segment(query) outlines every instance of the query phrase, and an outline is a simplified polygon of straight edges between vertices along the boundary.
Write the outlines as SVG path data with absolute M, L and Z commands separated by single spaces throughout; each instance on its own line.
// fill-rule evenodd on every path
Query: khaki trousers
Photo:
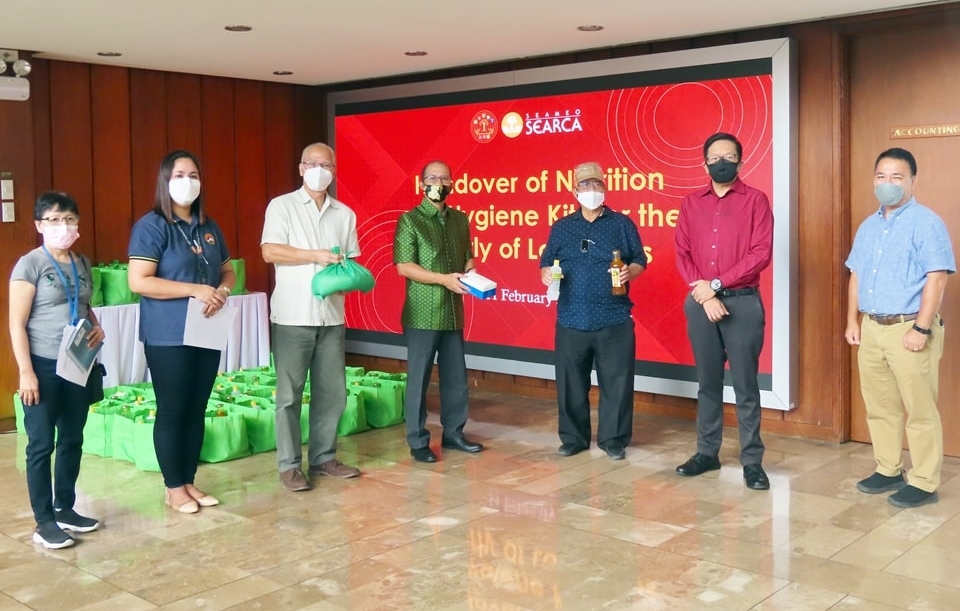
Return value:
M 864 315 L 861 325 L 861 340 L 858 357 L 861 390 L 878 472 L 886 476 L 895 476 L 902 472 L 902 447 L 905 430 L 912 464 L 907 480 L 910 485 L 928 492 L 936 490 L 940 483 L 940 474 L 943 457 L 943 431 L 937 407 L 938 389 L 938 370 L 944 343 L 944 328 L 939 317 L 935 320 L 925 348 L 918 352 L 907 351 L 903 346 L 903 335 L 915 324 L 911 321 L 882 326 Z

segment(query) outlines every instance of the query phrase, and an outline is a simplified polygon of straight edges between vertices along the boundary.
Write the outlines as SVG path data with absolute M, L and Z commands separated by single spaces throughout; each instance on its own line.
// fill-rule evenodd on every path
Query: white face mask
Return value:
M 576 192 L 576 198 L 581 205 L 589 210 L 595 210 L 603 205 L 605 193 L 596 191 L 586 191 L 582 192 Z
M 191 205 L 196 200 L 200 193 L 201 187 L 201 183 L 197 178 L 186 177 L 171 179 L 169 183 L 169 193 L 172 200 L 177 204 L 183 206 Z
M 332 181 L 333 175 L 329 170 L 320 166 L 307 169 L 304 173 L 303 177 L 305 185 L 311 190 L 317 192 L 323 191 L 329 186 Z

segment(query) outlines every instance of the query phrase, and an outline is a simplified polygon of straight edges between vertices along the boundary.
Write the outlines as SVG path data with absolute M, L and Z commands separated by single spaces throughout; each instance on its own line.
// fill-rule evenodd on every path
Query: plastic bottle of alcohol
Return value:
M 620 257 L 620 250 L 613 250 L 613 259 L 611 263 L 610 268 L 612 287 L 611 291 L 613 295 L 626 295 L 626 287 L 620 280 L 620 270 L 623 266 L 623 263 Z
M 559 260 L 554 260 L 554 264 L 551 268 L 552 281 L 547 290 L 547 297 L 548 301 L 555 301 L 559 300 L 560 284 L 562 277 L 562 271 Z

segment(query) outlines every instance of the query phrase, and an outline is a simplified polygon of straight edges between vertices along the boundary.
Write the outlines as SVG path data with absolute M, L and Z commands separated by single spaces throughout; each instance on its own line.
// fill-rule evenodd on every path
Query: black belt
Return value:
M 755 287 L 744 287 L 746 288 L 734 289 L 722 289 L 716 292 L 716 295 L 721 298 L 726 297 L 736 297 L 752 295 L 757 293 L 758 289 Z
M 887 326 L 916 320 L 918 314 L 912 314 L 879 315 L 872 315 L 868 314 L 868 317 L 874 322 L 878 324 Z

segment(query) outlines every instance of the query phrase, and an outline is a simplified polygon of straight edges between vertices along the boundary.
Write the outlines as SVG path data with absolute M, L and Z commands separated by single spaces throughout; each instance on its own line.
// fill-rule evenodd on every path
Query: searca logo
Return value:
M 538 136 L 579 132 L 583 132 L 581 109 L 569 109 L 544 112 L 525 113 L 522 117 L 519 112 L 511 111 L 503 116 L 500 121 L 500 129 L 507 138 L 516 138 L 521 135 Z

